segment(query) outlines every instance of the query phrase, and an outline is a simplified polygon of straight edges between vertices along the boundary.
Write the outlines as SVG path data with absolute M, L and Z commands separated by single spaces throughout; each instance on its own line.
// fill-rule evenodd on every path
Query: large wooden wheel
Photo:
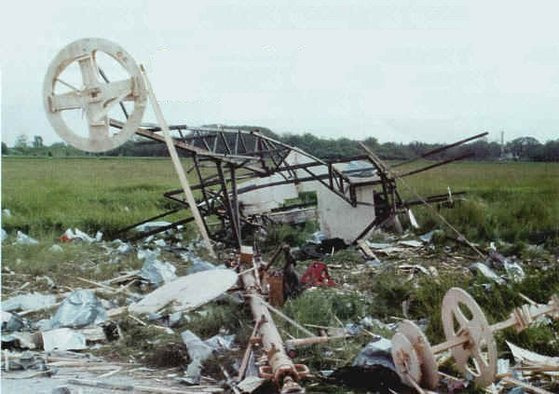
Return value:
M 496 345 L 491 328 L 483 312 L 473 297 L 461 288 L 452 288 L 444 295 L 441 317 L 446 338 L 449 343 L 466 336 L 467 341 L 460 345 L 450 348 L 457 367 L 464 375 L 472 374 L 477 385 L 486 386 L 492 383 L 496 374 L 497 362 L 497 352 Z
M 60 137 L 69 144 L 81 150 L 92 152 L 101 152 L 111 150 L 123 144 L 134 134 L 141 122 L 146 105 L 147 93 L 141 70 L 131 56 L 120 46 L 108 40 L 95 38 L 88 38 L 75 41 L 63 48 L 52 61 L 45 77 L 43 91 L 45 107 L 48 119 L 52 126 Z M 96 56 L 99 52 L 103 52 L 118 62 L 128 74 L 130 78 L 109 82 L 101 80 Z M 117 133 L 111 136 L 109 125 L 109 112 L 114 106 L 126 101 L 133 102 L 134 107 L 122 129 Z M 79 110 L 84 111 L 89 134 L 85 137 L 70 129 L 62 116 L 62 112 Z M 71 85 L 58 78 L 74 61 L 78 63 L 82 81 L 82 86 L 78 88 Z M 70 87 L 71 91 L 63 93 L 56 93 L 58 83 Z

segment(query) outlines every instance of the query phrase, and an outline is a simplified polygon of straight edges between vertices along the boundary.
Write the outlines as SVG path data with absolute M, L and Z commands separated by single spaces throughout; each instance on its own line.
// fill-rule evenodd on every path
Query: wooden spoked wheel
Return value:
M 467 292 L 460 288 L 451 288 L 444 296 L 442 310 L 442 322 L 447 341 L 451 342 L 466 338 L 463 344 L 451 348 L 452 355 L 460 372 L 465 375 L 472 374 L 476 384 L 480 386 L 486 386 L 492 383 L 496 374 L 497 360 L 497 354 L 496 345 L 491 328 L 486 317 L 477 303 Z
M 60 137 L 69 144 L 81 150 L 92 152 L 101 152 L 114 149 L 123 144 L 133 135 L 141 123 L 147 100 L 147 92 L 141 70 L 131 56 L 120 46 L 110 41 L 103 39 L 88 38 L 75 41 L 61 50 L 52 61 L 45 77 L 43 90 L 44 104 L 48 119 L 52 126 Z M 100 52 L 109 56 L 122 66 L 129 77 L 112 82 L 102 81 L 96 57 Z M 134 107 L 122 129 L 118 133 L 111 135 L 109 124 L 109 112 L 114 106 L 127 101 L 133 103 Z M 84 111 L 89 135 L 85 136 L 78 134 L 68 126 L 62 115 L 63 111 L 73 111 L 78 110 Z M 78 63 L 81 76 L 81 87 L 76 87 L 64 82 L 58 77 L 74 62 Z M 57 93 L 58 84 L 64 85 L 71 90 L 63 93 Z
M 404 334 L 397 332 L 392 339 L 392 347 L 391 351 L 394 363 L 398 374 L 403 382 L 408 385 L 413 387 L 416 384 L 422 380 L 422 374 L 419 357 L 412 344 Z

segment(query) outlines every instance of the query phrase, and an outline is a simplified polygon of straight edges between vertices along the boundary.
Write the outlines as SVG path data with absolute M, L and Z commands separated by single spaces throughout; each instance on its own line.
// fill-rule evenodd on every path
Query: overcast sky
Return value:
M 119 43 L 140 63 L 144 63 L 168 122 L 195 125 L 212 123 L 262 125 L 278 132 L 308 132 L 325 137 L 377 138 L 381 141 L 408 141 L 448 142 L 483 131 L 490 131 L 490 140 L 497 140 L 502 129 L 507 140 L 527 135 L 543 141 L 559 137 L 559 2 L 555 1 L 334 1 L 132 1 L 128 0 L 94 1 L 17 1 L 2 1 L 0 13 L 0 57 L 2 93 L 2 140 L 11 145 L 19 134 L 42 135 L 47 144 L 60 140 L 47 122 L 42 105 L 42 82 L 49 64 L 59 50 L 72 41 L 86 37 L 102 37 Z

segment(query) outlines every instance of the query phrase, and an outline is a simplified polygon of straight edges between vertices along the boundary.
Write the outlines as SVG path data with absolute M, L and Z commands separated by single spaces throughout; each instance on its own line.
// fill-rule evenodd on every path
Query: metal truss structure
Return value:
M 322 160 L 296 147 L 291 146 L 261 133 L 257 130 L 250 131 L 232 128 L 211 128 L 207 127 L 193 128 L 186 125 L 171 125 L 170 129 L 174 132 L 174 145 L 184 156 L 193 159 L 187 173 L 194 173 L 196 180 L 192 185 L 192 190 L 198 192 L 197 205 L 202 215 L 206 229 L 212 239 L 237 247 L 241 245 L 243 237 L 243 228 L 252 227 L 261 222 L 243 214 L 238 195 L 255 190 L 286 184 L 297 184 L 305 182 L 317 182 L 351 206 L 370 205 L 375 211 L 375 218 L 355 241 L 363 237 L 373 228 L 387 222 L 410 207 L 423 201 L 403 201 L 398 192 L 396 183 L 397 177 L 412 175 L 463 158 L 463 156 L 437 163 L 396 176 L 382 160 L 364 146 L 365 154 L 331 161 Z M 177 207 L 123 229 L 119 234 L 130 240 L 138 239 L 188 223 L 193 218 L 185 218 L 165 226 L 142 233 L 127 233 L 139 225 L 171 215 L 188 206 L 181 189 L 164 192 L 165 197 L 176 203 Z M 360 169 L 341 171 L 334 165 L 341 163 L 348 163 L 356 160 L 364 161 L 370 164 L 377 176 L 363 180 L 351 176 L 353 172 L 364 171 Z M 137 135 L 159 142 L 165 142 L 159 127 L 142 126 L 135 131 Z M 250 179 L 267 177 L 278 173 L 282 179 L 271 182 L 239 188 L 239 182 Z M 373 187 L 374 203 L 360 201 L 355 189 L 368 185 Z M 424 154 L 422 158 L 486 135 L 481 134 Z M 294 151 L 306 159 L 301 164 L 289 164 L 286 159 Z M 430 202 L 446 201 L 449 195 L 443 194 L 426 198 Z M 121 128 L 123 123 L 111 119 L 111 127 Z

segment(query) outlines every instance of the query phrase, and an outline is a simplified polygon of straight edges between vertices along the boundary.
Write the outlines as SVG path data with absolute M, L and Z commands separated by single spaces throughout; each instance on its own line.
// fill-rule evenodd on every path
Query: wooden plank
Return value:
M 150 101 L 158 122 L 162 130 L 167 147 L 184 193 L 196 223 L 204 241 L 207 249 L 211 256 L 215 258 L 216 256 L 214 251 L 208 234 L 191 189 L 183 167 L 178 156 L 174 142 L 170 135 L 170 132 L 152 88 L 149 80 L 142 65 L 141 67 L 142 73 L 144 78 Z

